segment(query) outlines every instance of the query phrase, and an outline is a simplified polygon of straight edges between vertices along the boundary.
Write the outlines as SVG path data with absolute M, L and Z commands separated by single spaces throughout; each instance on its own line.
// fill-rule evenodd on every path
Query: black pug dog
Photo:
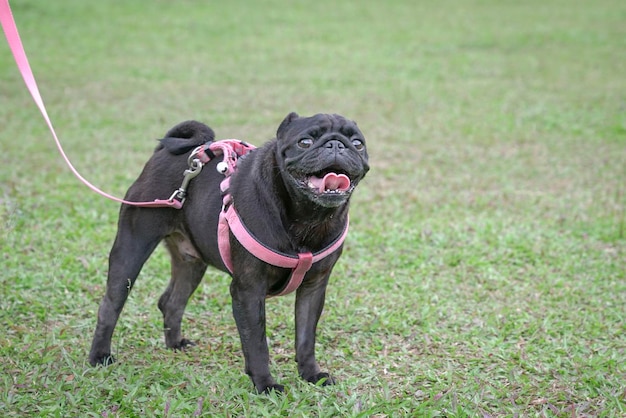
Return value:
M 355 123 L 339 115 L 321 114 L 305 118 L 291 112 L 279 125 L 276 138 L 239 159 L 236 170 L 230 178 L 229 193 L 245 228 L 264 246 L 282 254 L 293 255 L 305 252 L 314 253 L 330 246 L 347 228 L 349 200 L 352 193 L 369 168 L 365 139 Z M 216 169 L 222 158 L 216 157 L 211 160 L 189 184 L 185 203 L 181 209 L 136 207 L 122 204 L 116 238 L 110 253 L 106 292 L 99 307 L 97 325 L 89 356 L 90 365 L 111 364 L 111 337 L 127 297 L 143 265 L 163 239 L 171 255 L 171 281 L 157 303 L 163 315 L 166 347 L 182 350 L 194 343 L 181 336 L 181 320 L 188 300 L 199 284 L 208 265 L 228 272 L 218 247 L 218 221 L 223 203 L 220 185 L 225 176 Z M 232 310 L 240 336 L 245 362 L 245 371 L 251 378 L 258 392 L 283 391 L 284 387 L 276 382 L 270 373 L 266 330 L 265 299 L 281 292 L 292 273 L 291 269 L 268 264 L 246 250 L 231 232 L 227 237 L 230 242 Z M 191 149 L 214 140 L 214 132 L 207 126 L 197 121 L 187 121 L 176 126 L 168 132 L 124 198 L 129 201 L 148 201 L 168 196 L 179 187 Z M 295 309 L 296 330 L 295 341 L 297 367 L 301 377 L 309 382 L 327 385 L 335 383 L 328 373 L 322 372 L 315 358 L 316 327 L 324 305 L 326 289 L 331 271 L 343 250 L 341 245 L 322 260 L 313 262 L 296 292 Z

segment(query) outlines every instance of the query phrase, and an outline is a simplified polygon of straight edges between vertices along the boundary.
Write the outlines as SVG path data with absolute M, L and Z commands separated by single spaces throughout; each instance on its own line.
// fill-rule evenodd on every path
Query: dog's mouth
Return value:
M 340 196 L 349 194 L 354 188 L 354 183 L 350 178 L 347 173 L 339 169 L 331 167 L 327 169 L 302 176 L 300 182 L 303 188 L 307 189 L 316 196 Z
M 337 163 L 315 171 L 303 170 L 285 170 L 291 184 L 293 185 L 310 200 L 315 204 L 327 207 L 337 207 L 345 203 L 355 189 L 360 180 L 362 175 L 354 170 L 350 170 Z
M 348 192 L 351 189 L 352 183 L 349 177 L 344 173 L 332 171 L 324 171 L 305 177 L 304 181 L 309 189 L 313 192 L 320 195 L 331 194 L 340 194 Z

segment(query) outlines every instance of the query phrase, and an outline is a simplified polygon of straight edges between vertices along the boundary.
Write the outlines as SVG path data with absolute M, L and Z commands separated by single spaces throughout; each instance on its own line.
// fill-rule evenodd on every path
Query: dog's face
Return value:
M 300 117 L 295 113 L 291 113 L 284 120 L 277 130 L 278 148 L 277 157 L 285 183 L 291 186 L 292 190 L 317 205 L 330 208 L 340 206 L 346 202 L 357 185 L 369 169 L 365 139 L 355 123 L 338 115 L 318 114 L 311 117 Z

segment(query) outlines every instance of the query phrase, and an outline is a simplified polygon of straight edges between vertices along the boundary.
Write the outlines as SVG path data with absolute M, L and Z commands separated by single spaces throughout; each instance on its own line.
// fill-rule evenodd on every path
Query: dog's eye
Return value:
M 303 138 L 298 141 L 299 148 L 300 147 L 305 149 L 311 147 L 313 144 L 313 140 L 310 138 Z
M 357 150 L 361 150 L 365 147 L 364 146 L 363 142 L 359 139 L 355 139 L 357 138 L 353 139 L 352 140 L 352 144 Z

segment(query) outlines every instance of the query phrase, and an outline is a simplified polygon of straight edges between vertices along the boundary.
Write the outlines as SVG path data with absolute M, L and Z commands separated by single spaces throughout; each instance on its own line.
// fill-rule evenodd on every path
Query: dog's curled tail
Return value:
M 193 120 L 190 120 L 180 123 L 172 128 L 166 133 L 164 138 L 160 139 L 156 151 L 164 148 L 169 152 L 175 155 L 183 154 L 193 149 L 198 146 L 214 140 L 215 136 L 214 131 L 208 126 L 203 123 Z

